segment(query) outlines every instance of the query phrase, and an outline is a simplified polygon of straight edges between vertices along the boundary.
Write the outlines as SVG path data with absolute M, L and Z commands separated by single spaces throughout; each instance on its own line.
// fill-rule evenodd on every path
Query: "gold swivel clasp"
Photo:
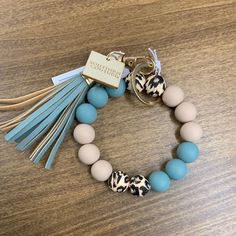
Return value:
M 129 57 L 125 56 L 125 53 L 120 51 L 112 51 L 114 52 L 110 52 L 107 56 L 107 60 L 109 60 L 114 59 L 122 62 L 131 69 L 132 72 L 138 64 L 142 63 L 146 62 L 145 63 L 147 66 L 141 69 L 143 70 L 139 71 L 144 75 L 148 75 L 155 71 L 155 64 L 152 58 L 147 56 L 137 56 Z

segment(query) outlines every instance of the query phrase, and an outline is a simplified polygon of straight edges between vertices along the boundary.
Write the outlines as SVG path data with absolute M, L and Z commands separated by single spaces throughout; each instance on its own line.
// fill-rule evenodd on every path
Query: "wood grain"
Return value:
M 77 235 L 81 236 L 106 235 L 147 235 L 154 236 L 189 235 L 193 236 L 208 235 L 236 235 L 236 97 L 236 3 L 232 0 L 187 1 L 159 0 L 100 1 L 96 0 L 85 1 L 67 0 L 0 0 L 0 97 L 16 97 L 51 85 L 51 77 L 84 64 L 91 50 L 107 53 L 114 50 L 121 50 L 130 55 L 142 55 L 149 46 L 157 48 L 162 62 L 163 72 L 168 84 L 176 84 L 182 87 L 186 95 L 186 100 L 194 102 L 199 112 L 197 120 L 203 126 L 204 136 L 199 143 L 201 156 L 195 163 L 188 165 L 189 171 L 187 178 L 178 182 L 172 182 L 170 190 L 162 194 L 151 192 L 144 198 L 136 198 L 127 193 L 116 194 L 108 190 L 107 186 L 92 179 L 87 167 L 78 162 L 76 155 L 79 146 L 73 141 L 70 131 L 62 146 L 51 171 L 46 171 L 41 163 L 37 168 L 27 158 L 30 152 L 18 153 L 13 145 L 7 144 L 2 138 L 0 144 L 0 235 Z M 121 169 L 131 175 L 139 173 L 146 175 L 152 170 L 162 168 L 165 162 L 173 157 L 179 140 L 178 132 L 180 124 L 174 121 L 172 111 L 160 104 L 152 108 L 143 105 L 133 96 L 127 96 L 116 100 L 110 100 L 108 105 L 98 113 L 98 120 L 94 126 L 96 130 L 96 143 L 101 149 L 102 158 L 110 161 L 115 169 Z M 1 121 L 11 118 L 17 113 L 1 113 Z

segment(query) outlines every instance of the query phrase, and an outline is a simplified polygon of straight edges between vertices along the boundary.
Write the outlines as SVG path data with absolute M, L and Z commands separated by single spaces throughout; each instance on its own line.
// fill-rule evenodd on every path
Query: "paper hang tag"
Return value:
M 122 62 L 112 59 L 108 60 L 106 56 L 101 54 L 94 51 L 91 51 L 90 55 L 88 59 L 84 69 L 82 73 L 85 77 L 96 81 L 96 82 L 110 87 L 117 88 L 119 86 L 123 71 L 124 71 L 125 64 Z
M 54 85 L 56 85 L 68 80 L 71 78 L 75 77 L 80 75 L 84 68 L 84 66 L 78 68 L 65 73 L 52 77 L 52 81 Z
M 83 66 L 78 68 L 62 74 L 55 76 L 51 78 L 54 85 L 57 85 L 68 80 L 73 77 L 79 76 L 81 74 L 85 67 Z M 122 79 L 127 77 L 130 72 L 130 70 L 126 67 L 125 67 L 122 73 L 121 79 L 122 77 Z

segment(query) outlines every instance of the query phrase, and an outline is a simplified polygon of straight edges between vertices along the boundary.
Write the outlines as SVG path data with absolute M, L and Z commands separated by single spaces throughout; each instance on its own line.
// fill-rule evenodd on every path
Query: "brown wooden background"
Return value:
M 204 136 L 199 143 L 201 155 L 198 161 L 189 165 L 189 174 L 183 181 L 173 182 L 169 191 L 162 194 L 151 192 L 144 198 L 136 198 L 127 193 L 116 194 L 109 190 L 105 184 L 97 182 L 91 178 L 88 167 L 78 162 L 76 155 L 79 146 L 73 141 L 71 131 L 62 146 L 51 171 L 44 170 L 42 163 L 36 168 L 27 158 L 30 152 L 20 153 L 15 150 L 14 145 L 7 144 L 1 137 L 0 148 L 0 235 L 77 235 L 82 236 L 105 235 L 146 235 L 150 236 L 189 235 L 193 236 L 206 235 L 236 235 L 236 80 L 236 2 L 231 0 L 191 0 L 187 1 L 161 0 L 125 0 L 119 1 L 77 0 L 0 0 L 0 97 L 13 97 L 22 95 L 50 85 L 50 77 L 84 65 L 91 49 L 106 53 L 115 50 L 121 50 L 130 55 L 143 55 L 147 47 L 157 47 L 162 64 L 164 76 L 169 84 L 176 84 L 182 87 L 186 94 L 186 100 L 192 101 L 199 109 L 198 122 L 203 126 Z M 138 102 L 135 97 L 127 95 L 117 100 L 110 100 L 109 105 L 100 111 L 96 125 L 96 143 L 100 148 L 104 159 L 111 161 L 115 169 L 120 169 L 130 174 L 146 174 L 155 169 L 159 169 L 167 160 L 171 159 L 179 139 L 178 134 L 179 124 L 173 120 L 173 113 L 161 104 L 157 104 L 154 108 L 146 107 Z M 1 121 L 13 117 L 13 113 L 0 113 Z

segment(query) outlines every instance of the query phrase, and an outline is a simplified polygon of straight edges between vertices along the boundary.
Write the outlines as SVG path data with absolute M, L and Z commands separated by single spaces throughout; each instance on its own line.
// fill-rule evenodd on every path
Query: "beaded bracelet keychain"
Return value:
M 165 81 L 161 75 L 161 65 L 155 50 L 148 48 L 148 56 L 134 57 L 126 57 L 125 53 L 121 52 L 111 52 L 106 56 L 92 51 L 85 66 L 59 76 L 52 78 L 60 81 L 56 84 L 45 89 L 18 98 L 10 99 L 0 99 L 0 103 L 5 104 L 0 107 L 0 111 L 14 110 L 23 108 L 33 103 L 33 107 L 14 118 L 8 121 L 0 123 L 0 129 L 7 132 L 5 139 L 12 143 L 17 143 L 16 148 L 21 151 L 25 150 L 30 147 L 44 135 L 44 137 L 36 147 L 32 153 L 30 158 L 35 164 L 39 162 L 48 151 L 49 153 L 45 166 L 46 169 L 50 169 L 57 151 L 72 123 L 75 117 L 76 117 L 80 124 L 74 129 L 74 137 L 77 142 L 82 145 L 79 150 L 78 157 L 83 164 L 91 165 L 91 173 L 94 178 L 99 181 L 107 181 L 109 188 L 115 192 L 125 192 L 129 187 L 131 194 L 139 196 L 143 196 L 151 189 L 157 192 L 164 192 L 170 187 L 170 179 L 177 180 L 181 179 L 187 174 L 187 168 L 186 164 L 195 161 L 199 154 L 199 150 L 194 142 L 198 141 L 202 135 L 202 129 L 194 120 L 197 114 L 197 110 L 192 103 L 184 101 L 184 94 L 180 87 L 174 85 L 166 87 Z M 147 178 L 140 174 L 130 178 L 127 174 L 122 171 L 113 171 L 112 165 L 107 160 L 99 160 L 100 156 L 100 152 L 97 146 L 92 143 L 95 137 L 95 132 L 91 124 L 94 123 L 97 117 L 97 109 L 104 107 L 107 103 L 109 97 L 119 97 L 123 95 L 126 89 L 134 93 L 141 102 L 150 106 L 155 104 L 155 100 L 161 97 L 164 104 L 171 108 L 175 108 L 175 118 L 183 124 L 180 130 L 180 135 L 184 141 L 178 146 L 176 156 L 178 158 L 168 161 L 165 167 L 165 171 L 153 171 Z M 88 102 L 83 102 L 86 96 Z M 152 99 L 147 99 L 147 96 L 152 97 Z M 143 92 L 147 95 L 143 97 Z

